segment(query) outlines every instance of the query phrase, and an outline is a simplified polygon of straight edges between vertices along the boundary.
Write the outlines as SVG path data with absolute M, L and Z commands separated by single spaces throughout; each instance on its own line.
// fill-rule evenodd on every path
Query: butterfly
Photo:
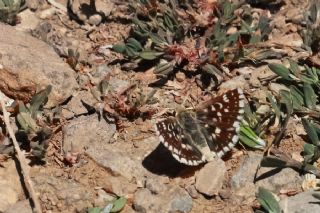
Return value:
M 178 112 L 175 117 L 170 117 L 156 123 L 156 131 L 160 141 L 172 154 L 176 160 L 184 164 L 194 166 L 211 161 L 217 157 L 221 157 L 233 148 L 237 143 L 239 139 L 240 124 L 243 118 L 244 111 L 245 97 L 241 88 L 228 91 L 222 95 L 213 98 L 206 102 L 205 102 L 195 109 L 191 110 L 185 110 Z

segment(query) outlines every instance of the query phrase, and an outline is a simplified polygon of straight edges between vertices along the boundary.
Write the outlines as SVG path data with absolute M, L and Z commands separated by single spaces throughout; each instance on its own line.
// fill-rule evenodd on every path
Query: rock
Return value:
M 277 75 L 269 69 L 267 65 L 263 65 L 265 66 L 262 66 L 255 68 L 253 72 L 252 72 L 250 77 L 249 82 L 253 87 L 261 88 L 261 81 L 265 80 L 266 79 L 271 79 Z M 269 80 L 268 81 L 269 83 Z
M 134 157 L 131 157 L 125 150 L 121 151 L 115 150 L 112 146 L 108 145 L 106 141 L 101 141 L 94 139 L 91 144 L 85 152 L 98 163 L 114 172 L 114 173 L 119 174 L 125 177 L 130 181 L 136 180 L 136 181 L 144 179 L 145 171 L 141 164 L 140 160 Z
M 9 208 L 9 207 L 17 202 L 19 198 L 23 193 L 23 191 L 20 180 L 20 177 L 17 171 L 16 165 L 15 165 L 14 161 L 10 160 L 1 164 L 5 167 L 1 167 L 0 170 L 0 212 L 2 212 Z
M 62 107 L 62 114 L 64 118 L 69 119 L 73 117 L 83 115 L 90 112 L 90 107 L 94 107 L 97 102 L 97 101 L 89 91 L 79 91 L 79 93 L 78 93 L 72 97 L 72 98 L 66 105 Z
M 112 1 L 108 0 L 96 0 L 95 2 L 96 10 L 99 12 L 104 13 L 102 14 L 106 17 L 109 16 L 111 12 L 114 7 L 114 3 Z
M 92 25 L 96 25 L 96 26 L 100 24 L 102 20 L 102 19 L 101 15 L 97 14 L 90 16 L 89 21 L 88 19 L 88 23 Z
M 27 9 L 18 14 L 21 19 L 20 23 L 19 23 L 15 26 L 15 30 L 16 29 L 20 31 L 29 32 L 32 30 L 36 29 L 40 21 L 37 16 L 33 12 L 28 9 Z
M 164 182 L 158 179 L 160 178 L 147 178 L 146 180 L 146 184 L 145 184 L 147 189 L 148 189 L 154 194 L 161 194 L 159 193 L 163 192 L 167 190 L 167 185 L 163 183 Z
M 289 88 L 282 84 L 274 83 L 270 83 L 269 86 L 269 90 L 271 90 L 275 95 L 279 95 L 280 91 L 283 90 L 289 91 Z
M 249 85 L 247 81 L 246 80 L 243 75 L 239 75 L 241 76 L 237 76 L 227 81 L 223 82 L 220 86 L 220 90 L 232 90 L 237 88 L 241 88 L 245 90 L 245 89 L 249 87 Z
M 110 190 L 114 193 L 119 196 L 126 196 L 131 195 L 137 190 L 137 186 L 135 184 L 129 183 L 127 179 L 123 177 L 119 176 L 115 177 L 111 176 L 109 177 L 108 178 L 108 182 L 110 182 Z
M 102 144 L 105 144 L 109 142 L 111 138 L 114 134 L 116 130 L 116 125 L 107 123 L 105 119 L 101 118 L 96 114 L 88 116 L 81 116 L 72 120 L 70 123 L 63 128 L 63 147 L 65 154 L 69 151 L 76 152 L 82 152 L 86 149 L 91 149 L 92 147 L 97 148 L 102 147 Z
M 115 196 L 113 196 L 101 189 L 98 189 L 97 192 L 97 196 L 98 196 L 94 201 L 94 206 L 103 206 L 108 202 L 110 202 L 115 199 Z
M 148 189 L 144 188 L 139 190 L 135 193 L 133 203 L 133 207 L 137 212 L 146 213 L 148 212 L 146 211 L 156 211 L 156 209 L 152 209 L 154 205 L 152 204 L 151 199 L 152 197 L 154 200 L 154 197 L 150 191 Z
M 275 193 L 279 193 L 280 190 L 295 190 L 299 191 L 301 189 L 302 179 L 297 172 L 289 168 L 282 169 L 282 170 L 271 168 L 264 168 L 259 169 L 256 180 L 254 180 L 255 174 L 258 166 L 262 158 L 262 155 L 256 154 L 250 151 L 248 155 L 244 158 L 242 165 L 239 169 L 231 179 L 231 188 L 235 193 L 237 195 L 245 198 L 254 197 L 259 185 L 270 190 Z
M 186 187 L 186 189 L 190 196 L 194 199 L 195 199 L 199 198 L 199 194 L 200 195 L 196 189 L 194 185 L 190 185 Z
M 52 7 L 47 9 L 46 9 L 40 12 L 39 14 L 39 18 L 44 19 L 49 19 L 56 13 L 56 9 Z
M 155 195 L 153 194 L 146 188 L 138 190 L 135 194 L 133 202 L 133 208 L 138 212 L 146 213 L 167 212 L 184 212 L 186 213 L 191 211 L 193 203 L 192 199 L 186 191 L 179 187 L 175 186 L 165 192 L 161 194 Z
M 45 173 L 41 173 L 43 174 L 38 174 L 32 178 L 36 191 L 42 195 L 38 198 L 44 203 L 45 203 L 53 208 L 57 208 L 61 207 L 68 208 L 63 212 L 79 212 L 79 211 L 89 207 L 92 207 L 92 203 L 96 197 L 95 194 L 88 190 L 87 186 L 83 185 L 80 183 L 72 179 L 68 179 L 60 178 L 52 176 L 47 176 L 49 175 Z M 52 212 L 61 212 L 56 209 Z
M 39 5 L 39 0 L 26 0 L 27 5 L 29 9 L 33 10 L 33 11 L 37 9 Z M 20 12 L 19 15 L 21 14 Z
M 63 102 L 70 96 L 71 96 L 78 87 L 76 80 L 74 71 L 60 58 L 57 55 L 52 48 L 45 43 L 31 36 L 19 31 L 8 25 L 0 24 L 0 64 L 5 68 L 0 70 L 0 89 L 3 93 L 12 98 L 21 100 L 20 97 L 22 93 L 26 96 L 26 101 L 28 101 L 37 88 L 41 89 L 50 84 L 53 88 L 48 100 L 47 107 L 51 107 Z
M 303 192 L 291 197 L 286 197 L 282 199 L 281 198 L 280 205 L 284 213 L 305 213 L 316 212 L 320 212 L 320 210 L 319 199 L 316 198 L 311 195 L 315 193 L 319 194 L 318 192 L 314 191 L 306 191 L 308 192 Z
M 23 213 L 32 213 L 33 211 L 31 207 L 30 202 L 29 200 L 22 200 L 24 201 L 19 201 L 16 203 L 10 206 L 5 212 L 6 213 L 18 213 L 16 212 Z
M 206 195 L 211 196 L 218 194 L 218 192 L 221 188 L 223 184 L 224 178 L 225 180 L 226 171 L 226 167 L 224 161 L 220 159 L 217 159 L 213 161 L 208 163 L 203 167 L 201 169 L 197 175 L 196 176 L 196 182 L 195 186 L 198 191 Z
M 94 25 L 101 24 L 99 23 L 103 20 L 101 19 L 109 16 L 114 6 L 113 2 L 109 0 L 95 0 L 93 5 L 90 0 L 71 0 L 69 1 L 68 2 L 68 6 L 70 9 L 74 14 L 77 19 L 85 23 L 88 23 Z M 92 20 L 95 19 L 94 21 Z

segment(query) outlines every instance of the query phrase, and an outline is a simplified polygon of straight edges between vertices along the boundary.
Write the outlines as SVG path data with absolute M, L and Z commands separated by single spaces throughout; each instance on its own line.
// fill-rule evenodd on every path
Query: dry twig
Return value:
M 28 166 L 26 162 L 25 157 L 20 148 L 12 128 L 10 124 L 9 114 L 6 109 L 4 100 L 2 94 L 0 94 L 0 101 L 2 109 L 3 114 L 3 118 L 10 136 L 13 142 L 15 150 L 16 150 L 18 159 L 21 167 L 21 172 L 23 176 L 26 187 L 34 204 L 34 212 L 39 213 L 43 212 L 42 211 L 40 203 L 33 187 L 33 186 L 32 182 L 30 178 Z

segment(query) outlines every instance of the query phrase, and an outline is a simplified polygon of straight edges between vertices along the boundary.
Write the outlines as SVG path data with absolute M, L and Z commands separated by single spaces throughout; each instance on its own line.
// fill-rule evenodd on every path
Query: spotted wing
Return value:
M 201 106 L 196 109 L 196 116 L 199 121 L 202 125 L 202 132 L 206 137 L 210 150 L 216 154 L 219 157 L 224 156 L 223 155 L 236 145 L 239 139 L 238 134 L 240 130 L 240 124 L 243 118 L 245 97 L 241 89 L 234 89 L 236 90 L 231 90 L 220 96 L 218 96 L 201 105 Z
M 184 164 L 193 166 L 198 165 L 205 162 L 205 158 L 204 158 L 199 150 L 195 147 L 187 136 L 183 134 L 183 130 L 175 118 L 171 117 L 157 123 L 156 126 L 157 135 L 159 136 L 160 141 L 166 148 L 170 150 L 174 158 L 178 161 Z

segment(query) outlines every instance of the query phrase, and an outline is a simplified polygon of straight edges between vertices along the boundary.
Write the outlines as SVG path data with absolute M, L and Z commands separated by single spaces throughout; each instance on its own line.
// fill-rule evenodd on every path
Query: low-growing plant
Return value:
M 215 2 L 203 0 L 199 1 L 188 0 L 180 1 L 176 0 L 166 1 L 144 0 L 133 0 L 130 4 L 133 9 L 135 15 L 132 20 L 133 25 L 130 36 L 123 42 L 113 45 L 113 50 L 122 54 L 129 59 L 136 61 L 137 64 L 146 61 L 152 61 L 155 66 L 154 72 L 160 76 L 166 77 L 178 68 L 193 72 L 201 70 L 210 74 L 215 75 L 217 70 L 221 70 L 221 65 L 234 62 L 238 63 L 244 60 L 261 60 L 270 56 L 270 51 L 263 52 L 260 47 L 260 54 L 256 54 L 258 58 L 255 58 L 253 52 L 257 51 L 255 44 L 268 39 L 268 35 L 271 30 L 268 17 L 261 16 L 257 21 L 252 17 L 250 8 L 241 1 L 234 3 L 226 0 L 222 0 Z
M 294 60 L 289 60 L 291 66 L 288 68 L 280 64 L 269 64 L 269 68 L 275 73 L 281 77 L 280 82 L 287 87 L 287 90 L 280 90 L 280 102 L 284 103 L 291 107 L 294 112 L 298 112 L 319 111 L 317 106 L 318 102 L 318 95 L 320 87 L 319 74 L 320 76 L 320 70 L 314 67 L 303 66 L 305 67 L 301 68 Z
M 18 127 L 17 135 L 19 136 L 18 139 L 22 146 L 31 148 L 31 154 L 36 157 L 40 159 L 44 158 L 48 144 L 47 140 L 49 139 L 52 133 L 51 129 L 48 127 L 47 122 L 46 116 L 43 111 L 43 106 L 47 103 L 48 99 L 48 95 L 50 94 L 52 87 L 48 86 L 43 90 L 35 94 L 32 98 L 30 103 L 25 105 L 23 102 L 19 102 L 17 109 L 16 119 Z M 12 147 L 9 151 L 13 152 L 13 147 L 9 146 Z

